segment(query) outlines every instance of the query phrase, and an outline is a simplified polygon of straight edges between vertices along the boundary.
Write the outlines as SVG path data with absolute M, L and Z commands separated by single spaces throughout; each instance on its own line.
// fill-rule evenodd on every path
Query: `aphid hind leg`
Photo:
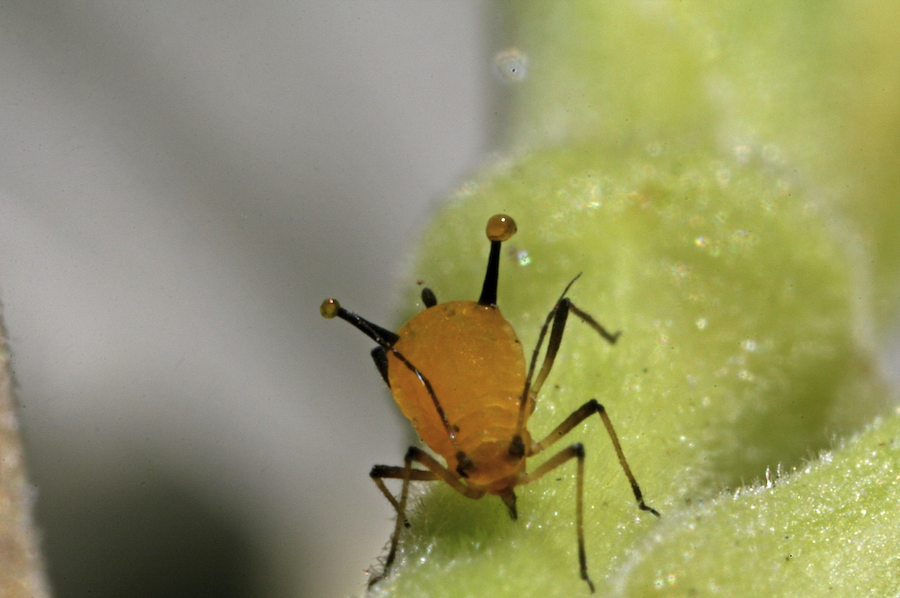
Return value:
M 551 368 L 560 344 L 568 315 L 569 300 L 564 296 L 578 277 L 577 275 L 565 288 L 560 298 L 548 314 L 541 328 L 538 339 L 532 354 L 522 395 L 520 399 L 516 430 L 509 448 L 510 455 L 521 458 L 525 456 L 529 448 L 524 445 L 523 438 L 526 421 L 534 407 L 534 402 L 541 387 Z M 551 336 L 538 378 L 532 383 L 534 373 L 539 355 L 552 320 Z
M 594 585 L 587 572 L 586 554 L 583 525 L 584 481 L 584 464 L 585 452 L 582 443 L 575 443 L 559 452 L 530 473 L 523 476 L 519 480 L 518 485 L 524 485 L 532 483 L 540 479 L 547 474 L 573 458 L 577 458 L 576 493 L 576 522 L 580 577 L 588 584 L 591 594 L 595 591 Z
M 645 503 L 641 489 L 629 466 L 614 428 L 604 406 L 595 399 L 591 399 L 574 412 L 546 437 L 539 442 L 533 443 L 529 454 L 536 455 L 554 444 L 578 425 L 596 412 L 603 422 L 614 448 L 620 465 L 630 484 L 639 508 L 660 517 L 660 513 Z
M 416 447 L 409 447 L 402 467 L 377 465 L 372 468 L 370 476 L 383 494 L 397 511 L 397 520 L 391 537 L 389 550 L 381 573 L 372 577 L 367 585 L 370 588 L 387 576 L 396 556 L 401 529 L 410 526 L 406 516 L 410 481 L 444 481 L 455 490 L 467 498 L 478 499 L 484 495 L 484 491 L 468 487 L 458 479 L 456 475 L 441 464 L 429 454 Z M 395 499 L 383 482 L 384 479 L 402 479 L 400 499 Z M 417 462 L 428 469 L 413 469 L 413 462 Z
M 532 354 L 526 378 L 526 383 L 520 401 L 516 433 L 510 447 L 510 455 L 523 456 L 526 449 L 522 442 L 523 433 L 527 417 L 533 409 L 535 400 L 552 367 L 561 342 L 570 310 L 602 336 L 609 344 L 614 344 L 620 335 L 620 331 L 611 333 L 589 314 L 576 306 L 565 295 L 582 274 L 578 273 L 567 285 L 545 319 L 540 331 L 538 339 Z M 534 375 L 538 359 L 549 328 L 550 336 L 540 371 L 535 380 Z
M 620 331 L 611 333 L 590 315 L 573 304 L 569 298 L 562 296 L 549 314 L 542 328 L 538 343 L 533 354 L 530 374 L 534 369 L 536 359 L 541 347 L 547 328 L 552 318 L 552 326 L 543 362 L 540 370 L 529 390 L 532 396 L 537 396 L 551 370 L 560 346 L 570 311 L 594 329 L 610 344 L 614 344 L 620 335 Z
M 615 333 L 611 333 L 589 314 L 579 308 L 574 304 L 570 302 L 569 306 L 572 312 L 602 336 L 605 340 L 611 344 L 615 344 L 615 343 L 621 334 L 621 331 L 616 331 Z

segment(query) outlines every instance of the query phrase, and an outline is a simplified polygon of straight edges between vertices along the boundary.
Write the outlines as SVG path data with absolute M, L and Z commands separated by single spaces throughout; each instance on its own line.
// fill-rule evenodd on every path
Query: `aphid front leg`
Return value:
M 588 574 L 587 569 L 583 524 L 584 482 L 584 464 L 585 452 L 582 443 L 575 443 L 559 452 L 530 473 L 521 476 L 517 485 L 524 485 L 532 483 L 540 479 L 547 474 L 573 458 L 577 458 L 576 493 L 576 523 L 580 573 L 581 577 L 588 585 L 591 593 L 595 591 L 594 585 Z
M 521 430 L 527 415 L 525 406 L 535 399 L 551 370 L 560 346 L 570 310 L 594 329 L 611 344 L 615 343 L 621 332 L 610 333 L 588 313 L 575 306 L 565 294 L 578 278 L 580 273 L 566 287 L 557 302 L 549 313 L 541 329 L 538 341 L 532 356 L 521 404 L 519 419 Z M 630 483 L 639 507 L 659 516 L 658 512 L 644 502 L 642 492 L 628 464 L 612 423 L 602 404 L 593 399 L 575 411 L 549 435 L 543 440 L 526 447 L 526 456 L 536 455 L 553 444 L 592 414 L 597 413 L 601 418 L 612 442 L 620 464 Z M 546 336 L 549 327 L 550 334 L 541 369 L 532 383 L 532 379 L 541 347 Z M 521 435 L 517 434 L 512 443 L 511 452 L 522 449 L 517 447 L 521 442 Z
M 609 435 L 621 466 L 628 479 L 640 509 L 649 511 L 658 517 L 660 513 L 646 504 L 641 490 L 626 460 L 616 433 L 604 407 L 594 399 L 580 407 L 542 441 L 527 446 L 523 443 L 525 424 L 535 404 L 536 399 L 551 370 L 560 347 L 570 311 L 590 326 L 608 342 L 614 345 L 621 332 L 611 333 L 589 314 L 573 304 L 566 294 L 578 275 L 566 287 L 557 302 L 548 314 L 542 327 L 532 356 L 519 406 L 517 429 L 509 448 L 510 455 L 530 457 L 539 453 L 551 446 L 580 423 L 595 413 L 600 416 Z M 518 483 L 525 484 L 531 483 L 574 457 L 578 459 L 576 509 L 576 523 L 581 577 L 587 582 L 592 593 L 594 588 L 587 571 L 583 524 L 584 449 L 579 442 L 558 453 L 530 474 L 522 477 Z M 549 336 L 546 350 L 540 369 L 535 376 L 538 358 L 549 329 Z
M 381 492 L 397 511 L 397 521 L 391 538 L 389 551 L 381 573 L 372 577 L 367 585 L 370 588 L 387 576 L 395 559 L 401 530 L 409 525 L 406 515 L 410 481 L 444 481 L 455 490 L 468 498 L 477 499 L 484 495 L 484 491 L 469 487 L 458 479 L 457 475 L 450 471 L 430 455 L 416 447 L 409 447 L 402 467 L 381 465 L 373 466 L 370 476 Z M 384 483 L 384 479 L 402 479 L 402 486 L 399 501 L 392 495 Z M 417 462 L 428 469 L 413 469 L 413 462 Z
M 385 496 L 397 511 L 397 518 L 394 530 L 391 537 L 390 548 L 381 573 L 372 576 L 367 586 L 371 588 L 387 575 L 395 558 L 400 531 L 408 523 L 405 515 L 408 498 L 409 485 L 413 470 L 412 465 L 413 457 L 411 448 L 406 455 L 404 466 L 398 473 L 396 467 L 374 466 L 370 473 L 370 476 Z M 402 481 L 402 486 L 400 500 L 396 501 L 387 489 L 382 481 L 383 477 L 398 477 L 397 472 Z M 391 475 L 385 475 L 389 473 L 384 469 L 389 469 Z
M 582 422 L 595 413 L 599 415 L 603 422 L 612 443 L 621 467 L 629 481 L 639 508 L 660 517 L 660 513 L 645 503 L 641 489 L 629 466 L 611 421 L 603 405 L 595 399 L 591 399 L 575 411 L 544 439 L 539 442 L 533 443 L 531 450 L 532 455 L 538 454 L 555 443 Z

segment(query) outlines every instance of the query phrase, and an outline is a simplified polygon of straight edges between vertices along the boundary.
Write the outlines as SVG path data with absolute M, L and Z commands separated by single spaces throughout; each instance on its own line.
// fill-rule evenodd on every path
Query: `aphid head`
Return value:
M 486 306 L 495 306 L 497 301 L 497 291 L 499 272 L 500 249 L 501 243 L 512 237 L 517 231 L 516 223 L 510 216 L 503 214 L 497 214 L 490 218 L 486 227 L 486 235 L 491 242 L 491 247 L 488 264 L 482 291 L 478 304 Z

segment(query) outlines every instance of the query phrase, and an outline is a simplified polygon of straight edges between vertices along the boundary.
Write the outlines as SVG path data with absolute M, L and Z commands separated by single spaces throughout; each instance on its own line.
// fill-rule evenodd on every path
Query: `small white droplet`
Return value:
M 514 47 L 500 52 L 494 57 L 494 68 L 496 73 L 505 81 L 510 83 L 522 81 L 526 76 L 528 64 L 527 57 Z
M 753 148 L 747 144 L 739 144 L 734 146 L 733 150 L 736 161 L 741 165 L 745 165 L 749 163 L 753 155 Z

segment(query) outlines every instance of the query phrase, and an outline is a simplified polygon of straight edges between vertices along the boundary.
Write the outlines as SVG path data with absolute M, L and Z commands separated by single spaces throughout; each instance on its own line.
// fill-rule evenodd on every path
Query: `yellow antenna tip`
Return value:
M 339 302 L 333 298 L 329 298 L 324 300 L 320 307 L 320 314 L 327 319 L 332 319 L 336 317 L 341 307 Z
M 510 216 L 503 214 L 498 214 L 491 217 L 487 223 L 486 234 L 490 241 L 506 241 L 514 235 L 517 231 L 517 227 L 515 222 Z

